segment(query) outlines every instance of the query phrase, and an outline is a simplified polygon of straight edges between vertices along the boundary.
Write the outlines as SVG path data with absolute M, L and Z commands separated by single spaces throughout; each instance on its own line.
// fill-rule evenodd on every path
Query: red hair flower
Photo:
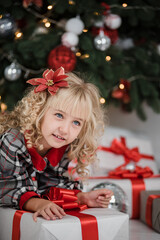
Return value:
M 63 80 L 69 76 L 65 75 L 64 69 L 65 68 L 61 67 L 54 72 L 52 69 L 48 70 L 50 69 L 45 70 L 43 74 L 43 78 L 34 78 L 27 81 L 27 83 L 31 84 L 32 85 L 38 85 L 34 90 L 35 93 L 43 91 L 46 89 L 48 89 L 48 91 L 51 95 L 55 95 L 59 88 L 66 87 L 68 87 L 68 82 L 65 80 Z

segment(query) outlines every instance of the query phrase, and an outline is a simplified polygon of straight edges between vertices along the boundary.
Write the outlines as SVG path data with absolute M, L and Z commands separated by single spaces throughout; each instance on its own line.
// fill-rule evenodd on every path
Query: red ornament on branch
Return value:
M 23 0 L 23 7 L 27 8 L 29 5 L 33 3 L 34 4 L 38 7 L 42 7 L 43 3 L 42 4 L 43 0 Z
M 74 70 L 76 63 L 76 57 L 74 53 L 68 48 L 65 46 L 60 45 L 60 46 L 57 47 L 50 52 L 48 58 L 48 63 L 49 67 L 53 69 L 54 70 L 62 66 L 64 68 L 65 72 L 69 72 Z
M 112 91 L 112 97 L 117 99 L 121 99 L 123 103 L 127 104 L 128 103 L 130 102 L 130 96 L 129 91 L 130 93 L 130 86 L 132 84 L 128 81 L 123 79 L 120 79 L 120 82 L 118 87 Z

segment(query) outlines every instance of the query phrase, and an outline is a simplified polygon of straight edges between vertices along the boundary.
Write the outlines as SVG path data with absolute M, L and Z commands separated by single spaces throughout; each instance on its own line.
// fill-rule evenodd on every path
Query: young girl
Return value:
M 93 84 L 84 82 L 78 77 L 72 73 L 65 74 L 62 67 L 55 71 L 47 69 L 43 74 L 43 78 L 37 78 L 29 80 L 28 83 L 35 86 L 31 88 L 27 95 L 20 101 L 12 112 L 1 115 L 0 120 L 0 206 L 6 206 L 33 212 L 33 220 L 37 221 L 37 216 L 41 216 L 47 220 L 51 220 L 57 217 L 62 218 L 65 214 L 64 210 L 59 206 L 51 201 L 40 197 L 49 191 L 50 187 L 73 189 L 77 195 L 79 204 L 86 204 L 90 207 L 107 207 L 112 194 L 111 190 L 101 189 L 89 192 L 80 192 L 80 182 L 71 180 L 65 175 L 69 162 L 74 159 L 77 159 L 77 172 L 84 178 L 87 174 L 86 166 L 97 158 L 95 154 L 97 146 L 97 139 L 103 123 L 103 113 L 100 107 L 98 90 Z M 35 187 L 32 177 L 32 173 L 36 173 L 37 185 Z

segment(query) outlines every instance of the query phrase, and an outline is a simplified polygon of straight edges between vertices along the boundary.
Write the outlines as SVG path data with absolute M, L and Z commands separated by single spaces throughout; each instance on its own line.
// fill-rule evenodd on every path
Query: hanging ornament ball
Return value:
M 94 40 L 94 44 L 96 48 L 97 49 L 103 51 L 104 51 L 110 47 L 111 43 L 111 41 L 109 37 L 104 35 L 104 32 L 101 31 L 99 35 L 97 37 L 96 36 Z
M 128 200 L 127 196 L 123 190 L 122 188 L 115 184 L 111 182 L 104 182 L 102 183 L 101 183 L 92 188 L 92 190 L 103 189 L 101 188 L 106 189 L 112 190 L 113 194 L 109 203 L 108 208 L 112 208 L 120 211 L 126 213 L 128 212 Z
M 63 45 L 70 48 L 73 47 L 77 46 L 79 41 L 79 39 L 77 35 L 75 33 L 71 32 L 66 32 L 62 35 L 61 40 Z
M 84 28 L 84 24 L 80 18 L 78 17 L 74 18 L 72 18 L 67 21 L 65 26 L 65 30 L 69 32 L 72 32 L 78 35 L 80 35 L 82 32 Z
M 74 70 L 76 63 L 76 57 L 74 53 L 68 48 L 65 46 L 60 45 L 60 46 L 57 47 L 50 52 L 48 58 L 48 63 L 49 67 L 55 70 L 60 67 L 62 66 L 65 70 L 65 72 L 69 72 L 73 70 Z
M 21 70 L 18 65 L 19 64 L 17 64 L 13 62 L 12 64 L 5 68 L 4 73 L 5 78 L 10 81 L 16 81 L 21 75 Z
M 97 36 L 100 32 L 101 31 L 103 30 L 104 34 L 105 35 L 109 37 L 111 41 L 111 44 L 115 44 L 117 42 L 118 38 L 118 32 L 115 28 L 115 30 L 110 29 L 106 27 L 102 28 L 94 27 L 92 27 L 92 34 L 95 36 Z
M 13 38 L 17 28 L 16 25 L 16 24 L 13 18 L 8 14 L 6 15 L 5 15 L 1 18 L 0 19 L 0 37 L 5 38 Z
M 116 29 L 120 27 L 122 22 L 121 17 L 119 15 L 113 14 L 109 14 L 105 17 L 104 21 L 105 25 L 109 28 L 112 29 Z

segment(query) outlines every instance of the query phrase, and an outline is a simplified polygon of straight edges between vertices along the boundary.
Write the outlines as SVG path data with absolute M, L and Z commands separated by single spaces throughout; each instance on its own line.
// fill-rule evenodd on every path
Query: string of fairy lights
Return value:
M 57 26 L 57 27 L 64 28 L 64 26 L 63 22 L 59 22 L 54 20 L 55 19 L 50 18 L 51 14 L 54 9 L 55 3 L 52 4 L 47 6 L 47 11 L 44 15 L 37 12 L 31 8 L 29 7 L 25 10 L 32 14 L 39 19 L 40 19 L 39 24 L 39 25 L 43 26 L 44 29 L 49 29 L 52 25 L 53 24 Z M 128 6 L 128 4 L 124 2 L 120 5 L 114 4 L 109 6 L 111 10 L 112 9 L 114 8 L 127 9 L 133 9 L 146 10 L 144 11 L 151 10 L 158 11 L 160 8 L 156 7 L 148 6 Z M 31 69 L 24 66 L 18 62 L 16 60 L 16 62 L 20 68 L 25 73 L 24 76 L 26 79 L 30 73 L 35 75 L 43 72 L 44 70 L 45 69 L 35 70 Z M 77 58 L 78 56 L 81 60 L 89 58 L 91 56 L 87 53 L 83 54 L 78 50 L 74 52 Z M 20 28 L 15 31 L 14 38 L 14 40 L 17 41 L 23 38 L 23 33 Z M 10 62 L 14 62 L 15 61 L 14 57 L 11 53 L 7 54 L 2 52 L 1 54 L 1 58 L 7 58 Z M 2 100 L 0 95 L 0 108 L 2 113 L 6 112 L 7 106 Z M 144 78 L 144 76 L 140 76 L 138 75 L 136 76 L 132 76 L 131 78 L 127 79 L 129 82 L 133 81 L 139 78 L 140 77 Z M 112 56 L 106 55 L 104 60 L 109 63 L 112 59 Z M 118 88 L 123 90 L 125 86 L 124 85 L 123 83 L 119 83 Z M 103 104 L 106 102 L 105 98 L 101 97 L 100 99 L 100 103 Z M 73 0 L 68 2 L 69 5 L 74 5 L 76 4 Z M 88 32 L 88 29 L 84 27 L 83 31 L 84 33 Z M 102 13 L 97 12 L 93 12 L 94 15 L 99 15 Z M 0 20 L 3 16 L 4 15 L 0 15 Z

